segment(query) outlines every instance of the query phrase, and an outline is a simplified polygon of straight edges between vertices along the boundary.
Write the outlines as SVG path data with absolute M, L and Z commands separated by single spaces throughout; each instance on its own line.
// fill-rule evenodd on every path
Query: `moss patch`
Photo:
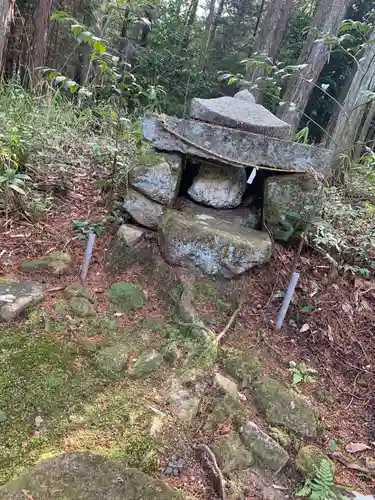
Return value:
M 143 307 L 146 299 L 145 293 L 143 291 L 139 286 L 131 283 L 123 282 L 112 284 L 112 286 L 108 289 L 108 296 L 111 303 L 115 308 L 125 312 L 129 312 L 133 310 L 139 309 Z
M 64 252 L 55 252 L 36 260 L 31 260 L 23 261 L 20 266 L 20 271 L 24 273 L 30 273 L 43 271 L 50 270 L 54 274 L 59 274 L 66 270 L 71 264 L 71 259 L 70 255 Z
M 222 349 L 221 353 L 222 357 L 222 363 L 225 370 L 228 374 L 240 381 L 242 387 L 249 387 L 255 380 L 259 378 L 260 372 L 260 363 L 257 358 L 242 353 L 233 349 Z

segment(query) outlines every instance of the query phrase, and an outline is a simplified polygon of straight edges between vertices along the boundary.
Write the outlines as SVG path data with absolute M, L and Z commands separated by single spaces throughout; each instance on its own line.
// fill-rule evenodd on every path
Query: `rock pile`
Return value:
M 326 173 L 330 157 L 330 151 L 287 141 L 290 127 L 256 102 L 248 91 L 242 91 L 231 97 L 192 100 L 189 120 L 163 116 L 149 116 L 143 120 L 143 134 L 156 150 L 142 157 L 142 162 L 131 171 L 123 208 L 137 224 L 157 232 L 162 254 L 169 263 L 194 266 L 207 275 L 219 275 L 229 278 L 242 274 L 254 266 L 267 262 L 271 255 L 271 240 L 267 231 L 260 230 L 266 226 L 276 239 L 287 240 L 303 225 L 311 208 L 316 205 L 317 188 Z M 251 186 L 255 175 L 257 187 Z M 260 212 L 264 212 L 261 225 Z M 121 228 L 121 235 L 128 230 Z M 241 210 L 242 218 L 236 211 Z

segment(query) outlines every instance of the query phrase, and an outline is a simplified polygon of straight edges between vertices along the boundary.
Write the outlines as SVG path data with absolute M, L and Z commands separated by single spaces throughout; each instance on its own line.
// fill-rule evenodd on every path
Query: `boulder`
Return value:
M 103 456 L 84 452 L 70 452 L 42 461 L 36 465 L 28 472 L 0 488 L 0 500 L 25 500 L 25 491 L 30 498 L 41 500 L 101 500 L 184 500 L 185 496 L 181 493 L 173 490 L 161 481 L 146 474 L 136 469 L 127 469 L 122 465 Z
M 193 120 L 187 120 L 170 117 L 163 117 L 151 116 L 145 118 L 142 123 L 143 135 L 155 148 L 166 151 L 171 151 L 223 163 L 229 166 L 242 166 L 251 167 L 257 165 L 262 165 L 287 171 L 306 173 L 313 170 L 324 175 L 328 172 L 331 160 L 332 152 L 326 149 L 248 132 L 219 126 Z M 234 99 L 234 101 L 243 105 L 242 101 Z
M 253 94 L 246 89 L 243 89 L 235 94 L 233 97 L 233 98 L 243 100 L 252 103 L 256 103 L 256 100 Z
M 110 302 L 115 308 L 125 312 L 130 312 L 130 311 L 139 309 L 143 307 L 146 299 L 146 296 L 140 286 L 132 283 L 123 282 L 119 282 L 114 284 L 109 287 L 108 292 L 108 297 Z
M 316 446 L 312 445 L 307 445 L 300 448 L 296 458 L 296 464 L 297 468 L 303 475 L 307 477 L 311 477 L 315 476 L 317 471 L 319 468 L 322 461 L 325 460 L 331 464 L 332 470 L 334 473 L 334 468 L 333 464 L 329 458 L 325 455 L 321 449 Z
M 190 113 L 190 117 L 195 119 L 229 128 L 233 128 L 274 137 L 283 138 L 287 137 L 290 132 L 290 125 L 282 121 L 261 105 L 253 103 L 248 100 L 240 99 L 226 96 L 224 97 L 208 99 L 193 98 L 191 104 Z
M 263 378 L 254 383 L 253 399 L 258 409 L 264 413 L 268 423 L 272 425 L 280 425 L 293 432 L 306 438 L 315 438 L 317 434 L 317 421 L 315 413 L 305 399 L 288 389 L 276 380 L 271 378 Z
M 250 468 L 254 463 L 254 459 L 250 450 L 246 449 L 244 445 L 243 445 L 239 436 L 236 432 L 229 432 L 231 433 L 219 437 L 212 443 L 212 450 L 214 453 L 219 466 L 224 473 L 228 473 L 232 471 L 244 470 Z
M 97 364 L 99 368 L 108 373 L 117 374 L 121 373 L 126 366 L 129 356 L 129 348 L 127 344 L 117 343 L 117 344 L 105 347 L 98 351 L 95 359 Z
M 52 272 L 52 274 L 61 274 L 70 267 L 71 261 L 71 256 L 67 253 L 58 251 L 44 256 L 39 259 L 35 260 L 27 260 L 23 261 L 20 265 L 20 271 L 23 273 L 35 273 L 42 272 L 44 273 L 48 271 Z
M 314 179 L 313 175 L 301 174 L 294 175 L 282 175 L 269 177 L 265 180 L 264 197 L 264 219 L 268 228 L 273 234 L 275 239 L 282 241 L 288 241 L 297 231 L 303 231 L 309 219 L 319 200 L 321 183 Z
M 96 313 L 95 308 L 91 302 L 86 298 L 82 296 L 75 296 L 70 299 L 69 304 L 71 310 L 75 315 L 83 318 L 88 317 L 95 316 Z
M 253 422 L 249 422 L 240 429 L 240 435 L 242 440 L 245 445 L 252 453 L 258 465 L 259 466 L 274 473 L 279 472 L 287 463 L 289 459 L 288 453 L 275 441 L 267 434 L 263 431 Z
M 151 199 L 163 205 L 172 206 L 178 193 L 181 177 L 182 170 L 181 161 L 181 156 L 172 154 L 159 155 L 153 154 L 159 162 L 152 165 L 146 165 L 138 166 L 132 169 L 129 174 L 129 182 L 135 189 Z
M 108 253 L 107 260 L 107 270 L 113 275 L 121 274 L 124 269 L 140 260 L 140 253 L 141 245 L 144 241 L 147 230 L 130 224 L 122 224 L 118 230 L 116 237 Z
M 7 281 L 1 282 L 0 280 L 0 320 L 9 321 L 13 320 L 20 316 L 24 311 L 36 304 L 43 301 L 45 295 L 44 292 L 44 286 L 35 282 L 25 281 Z
M 154 350 L 150 350 L 142 353 L 139 357 L 134 363 L 129 370 L 130 375 L 135 378 L 139 378 L 150 373 L 160 366 L 163 361 L 162 355 L 158 352 Z
M 123 206 L 126 212 L 128 212 L 137 223 L 151 229 L 156 229 L 160 219 L 164 211 L 164 207 L 158 203 L 148 198 L 134 189 L 128 188 L 126 197 L 125 198 Z
M 270 259 L 272 251 L 272 243 L 267 233 L 234 226 L 228 222 L 208 216 L 192 215 L 170 210 L 164 214 L 159 226 L 159 243 L 161 252 L 168 263 L 172 264 L 194 266 L 198 268 L 207 275 L 220 275 L 226 278 L 237 276 L 247 271 L 254 266 L 265 263 Z
M 246 172 L 244 168 L 236 168 L 212 166 L 204 163 L 200 168 L 198 173 L 188 191 L 188 193 L 194 201 L 219 209 L 226 208 L 224 209 L 234 208 L 239 206 L 246 188 Z

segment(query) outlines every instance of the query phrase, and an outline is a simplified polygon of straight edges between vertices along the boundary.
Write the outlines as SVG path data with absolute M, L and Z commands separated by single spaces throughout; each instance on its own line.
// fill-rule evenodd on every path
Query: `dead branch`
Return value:
M 215 455 L 209 447 L 205 444 L 201 444 L 196 447 L 198 457 L 203 462 L 203 466 L 210 476 L 210 478 L 215 490 L 220 496 L 221 500 L 226 500 L 227 497 L 226 492 L 226 482 L 222 473 L 219 467 L 218 467 Z

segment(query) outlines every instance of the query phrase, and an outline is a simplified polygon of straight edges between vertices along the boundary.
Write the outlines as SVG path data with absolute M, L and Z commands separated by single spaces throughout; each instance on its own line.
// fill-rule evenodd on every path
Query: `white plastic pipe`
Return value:
M 84 255 L 84 259 L 82 267 L 81 275 L 81 279 L 82 281 L 86 280 L 89 266 L 92 255 L 94 245 L 95 241 L 95 235 L 96 234 L 91 231 L 90 231 Z
M 278 332 L 282 328 L 286 314 L 288 310 L 291 301 L 299 278 L 299 272 L 293 272 L 282 304 L 276 320 L 276 329 Z

